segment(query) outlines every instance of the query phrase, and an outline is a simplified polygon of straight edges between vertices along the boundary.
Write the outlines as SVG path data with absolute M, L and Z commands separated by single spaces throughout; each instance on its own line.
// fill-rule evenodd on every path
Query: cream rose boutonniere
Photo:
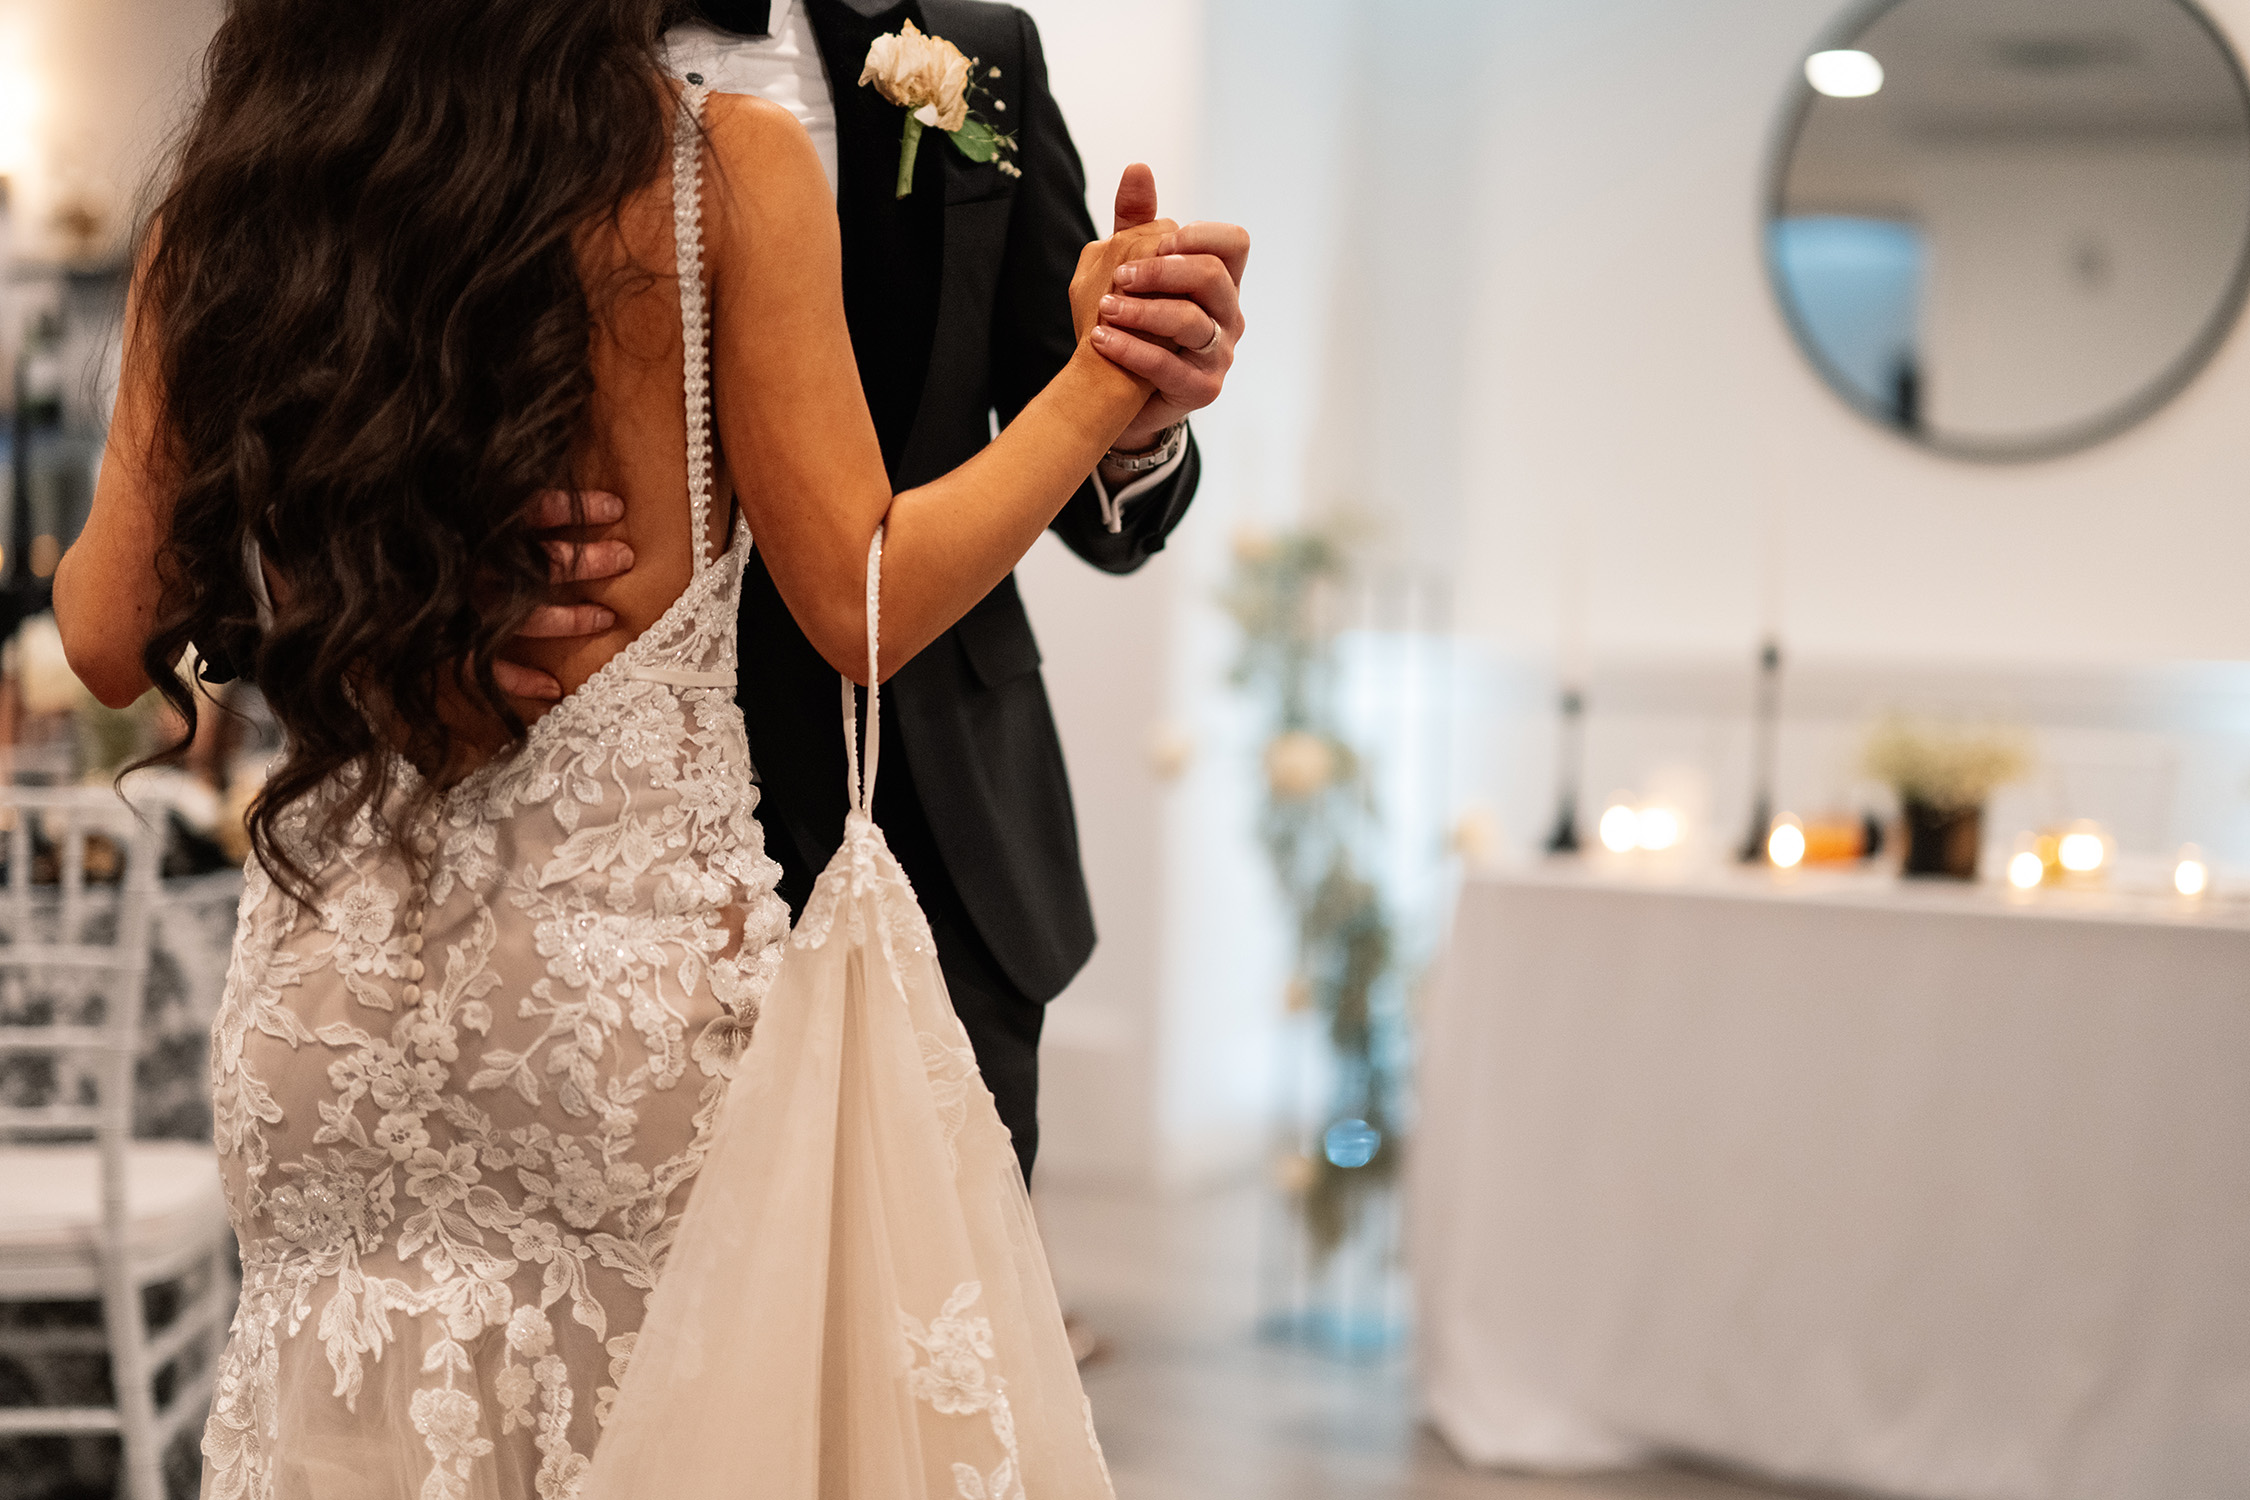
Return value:
M 870 47 L 858 84 L 873 84 L 883 97 L 907 110 L 902 137 L 896 197 L 909 196 L 922 135 L 930 127 L 946 133 L 963 155 L 976 162 L 994 162 L 1005 175 L 1022 175 L 1010 159 L 1017 142 L 974 111 L 975 96 L 988 93 L 976 79 L 978 64 L 946 39 L 924 34 L 909 20 L 899 33 L 878 37 Z M 1005 102 L 993 99 L 994 112 L 1005 111 Z M 1000 70 L 993 67 L 984 77 L 997 79 Z

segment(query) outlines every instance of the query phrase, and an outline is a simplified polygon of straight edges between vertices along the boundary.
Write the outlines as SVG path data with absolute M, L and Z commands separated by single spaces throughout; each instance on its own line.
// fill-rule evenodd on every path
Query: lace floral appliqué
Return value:
M 958 1287 L 927 1326 L 910 1313 L 900 1310 L 900 1329 L 908 1351 L 908 1389 L 914 1397 L 947 1416 L 987 1415 L 995 1441 L 1005 1457 L 988 1472 L 961 1461 L 952 1465 L 959 1500 L 1024 1500 L 1018 1474 L 1020 1463 L 1013 1415 L 1005 1391 L 1005 1381 L 985 1368 L 995 1356 L 990 1320 L 971 1311 L 982 1298 L 982 1283 L 968 1282 Z

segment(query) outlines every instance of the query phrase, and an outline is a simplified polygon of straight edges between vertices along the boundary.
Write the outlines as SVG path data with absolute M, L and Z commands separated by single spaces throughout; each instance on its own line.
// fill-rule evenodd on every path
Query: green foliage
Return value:
M 1257 827 L 1296 927 L 1299 978 L 1324 1026 L 1337 1063 L 1338 1085 L 1330 1119 L 1361 1118 L 1382 1134 L 1375 1156 L 1360 1168 L 1340 1168 L 1316 1148 L 1301 1207 L 1313 1247 L 1323 1259 L 1349 1235 L 1365 1195 L 1396 1176 L 1401 1012 L 1396 927 L 1378 886 L 1364 874 L 1356 852 L 1380 836 L 1380 816 L 1361 760 L 1344 738 L 1334 698 L 1337 682 L 1333 620 L 1338 591 L 1349 573 L 1348 540 L 1334 528 L 1245 534 L 1236 539 L 1234 572 L 1220 598 L 1243 637 L 1230 680 L 1266 711 L 1270 733 L 1265 759 L 1268 789 Z
M 1017 138 L 1011 133 L 1004 132 L 981 110 L 988 105 L 997 113 L 1006 107 L 986 85 L 986 80 L 1000 77 L 1000 69 L 986 70 L 980 59 L 971 59 L 971 78 L 965 91 L 972 109 L 961 128 L 947 134 L 964 158 L 979 163 L 997 163 L 1003 173 L 1012 176 L 1022 175 L 1012 160 L 1019 150 Z
M 950 132 L 950 139 L 967 159 L 980 163 L 991 162 L 1000 152 L 1000 136 L 988 122 L 971 117 L 960 130 Z
M 1902 802 L 1924 804 L 1944 813 L 1981 807 L 1995 790 L 2028 774 L 2032 759 L 2027 737 L 2020 731 L 1923 723 L 1893 715 L 1872 729 L 1862 756 L 1867 773 L 1895 790 Z
M 1315 530 L 1276 534 L 1244 533 L 1236 539 L 1236 569 L 1220 600 L 1243 632 L 1243 645 L 1230 680 L 1273 702 L 1276 732 L 1310 728 L 1313 711 L 1311 695 L 1317 679 L 1325 680 L 1331 660 L 1331 634 L 1319 614 L 1347 573 L 1345 554 L 1335 533 Z

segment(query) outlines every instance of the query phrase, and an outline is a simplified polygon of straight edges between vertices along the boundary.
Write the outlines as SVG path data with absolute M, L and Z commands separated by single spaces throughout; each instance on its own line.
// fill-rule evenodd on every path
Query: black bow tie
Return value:
M 695 8 L 704 20 L 717 28 L 739 35 L 760 37 L 770 35 L 772 0 L 695 0 Z

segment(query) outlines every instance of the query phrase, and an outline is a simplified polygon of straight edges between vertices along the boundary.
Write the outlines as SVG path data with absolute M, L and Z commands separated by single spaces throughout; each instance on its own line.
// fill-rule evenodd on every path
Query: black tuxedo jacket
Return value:
M 1014 6 L 962 0 L 807 0 L 838 112 L 839 201 L 846 309 L 862 381 L 894 485 L 903 490 L 930 481 L 968 460 L 1064 366 L 1076 346 L 1066 293 L 1082 247 L 1096 235 L 1086 207 L 1084 171 L 1050 91 L 1035 25 Z M 1039 670 L 1040 654 L 1012 577 L 888 681 L 882 697 L 886 745 L 876 813 L 926 903 L 961 908 L 1013 985 L 1034 1002 L 1053 998 L 1083 965 L 1096 941 L 1063 756 Z M 841 841 L 847 802 L 835 672 L 810 645 L 754 555 L 740 612 L 740 702 L 764 793 L 760 812 L 794 912 Z M 966 159 L 940 134 L 924 138 L 910 197 L 894 196 L 903 111 L 857 82 L 870 42 L 908 20 L 968 52 L 1005 109 L 992 118 L 1018 138 L 1020 179 Z M 1107 531 L 1090 481 L 1051 526 L 1080 557 L 1111 573 L 1130 573 L 1154 554 L 1183 516 L 1198 483 L 1199 461 L 1193 447 L 1171 481 L 1135 499 L 1121 535 Z

